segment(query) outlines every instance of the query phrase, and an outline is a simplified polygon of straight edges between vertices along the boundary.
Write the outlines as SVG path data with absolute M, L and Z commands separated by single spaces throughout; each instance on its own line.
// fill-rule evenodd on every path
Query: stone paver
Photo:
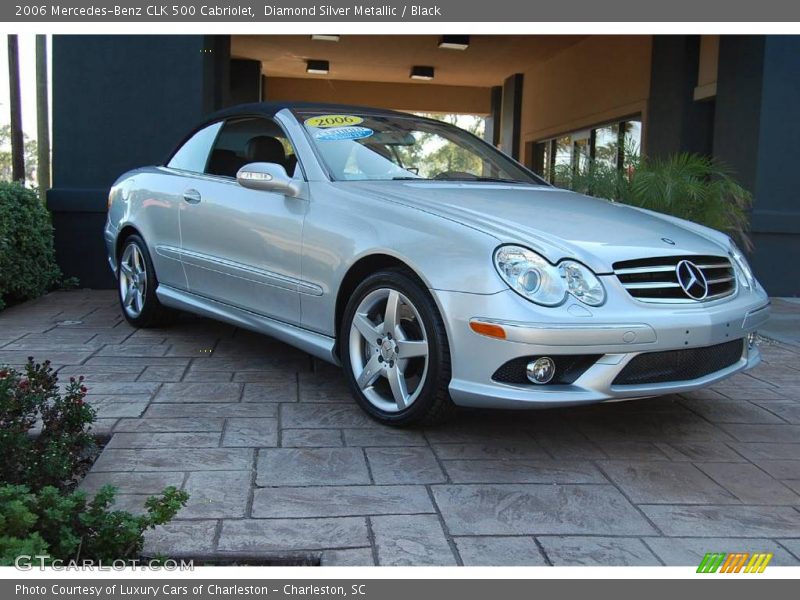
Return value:
M 181 488 L 186 477 L 184 472 L 146 472 L 142 473 L 116 472 L 109 473 L 92 471 L 81 481 L 80 488 L 88 493 L 94 493 L 105 485 L 113 485 L 120 494 L 157 494 L 169 486 Z
M 340 430 L 334 429 L 327 430 L 323 429 L 283 429 L 281 437 L 281 447 L 336 447 L 343 446 L 344 442 L 342 434 Z
M 599 465 L 616 485 L 635 503 L 644 504 L 656 503 L 673 504 L 713 504 L 738 503 L 738 498 L 716 483 L 699 469 L 690 463 L 635 462 L 629 461 L 599 461 Z
M 222 445 L 228 447 L 266 447 L 277 446 L 278 436 L 278 421 L 274 418 L 232 418 L 228 418 L 222 440 Z
M 220 444 L 220 433 L 214 432 L 169 432 L 147 433 L 126 433 L 122 432 L 115 434 L 106 445 L 106 449 L 115 448 L 151 448 L 217 448 Z
M 370 545 L 366 519 L 359 517 L 343 517 L 337 518 L 293 519 L 265 519 L 227 520 L 223 522 L 217 549 L 224 552 L 265 552 L 278 553 L 302 550 L 315 550 L 331 548 L 365 547 Z
M 550 536 L 541 536 L 537 538 L 542 546 L 545 553 L 553 565 L 573 565 L 596 566 L 612 565 L 641 566 L 658 564 L 656 557 L 639 538 L 613 537 Z
M 214 539 L 218 522 L 214 520 L 176 520 L 148 531 L 145 534 L 145 544 L 143 550 L 144 554 L 150 556 L 164 555 L 169 556 L 191 556 L 211 554 L 214 550 Z
M 388 566 L 411 566 L 456 565 L 456 560 L 442 529 L 437 516 L 433 515 L 393 516 L 381 516 L 370 518 L 376 545 L 379 565 Z
M 471 485 L 456 485 L 433 486 L 433 493 L 451 535 L 580 534 L 644 535 L 653 533 L 654 529 L 616 488 L 610 485 L 497 484 Z
M 533 537 L 522 536 L 518 537 L 487 536 L 483 537 L 455 537 L 455 543 L 464 566 L 506 566 L 510 565 L 541 566 L 548 564 L 536 543 Z
M 779 506 L 708 506 L 642 505 L 642 510 L 653 523 L 668 536 L 685 536 L 698 535 L 712 537 L 729 535 L 736 533 L 743 537 L 800 537 L 800 512 L 793 507 Z
M 342 484 L 370 484 L 370 478 L 362 449 L 350 448 L 277 448 L 275 449 L 262 449 L 259 453 L 256 480 L 257 485 L 266 486 L 337 485 Z
M 517 460 L 448 460 L 443 462 L 451 481 L 455 483 L 607 483 L 605 479 L 597 467 L 587 461 L 561 460 L 548 459 L 539 461 Z
M 800 302 L 776 301 L 775 335 L 784 335 L 786 345 L 762 340 L 763 365 L 705 390 L 638 401 L 533 412 L 463 411 L 450 423 L 430 429 L 397 430 L 379 426 L 354 405 L 340 371 L 272 339 L 209 320 L 183 315 L 172 327 L 136 331 L 122 320 L 113 290 L 56 293 L 0 312 L 0 361 L 20 366 L 29 355 L 53 361 L 63 382 L 70 376 L 85 375 L 89 401 L 99 412 L 95 431 L 111 438 L 80 487 L 91 494 L 107 483 L 119 488 L 117 507 L 140 512 L 147 497 L 173 485 L 190 492 L 189 505 L 170 523 L 147 533 L 146 553 L 180 556 L 239 555 L 279 560 L 317 560 L 326 565 L 458 564 L 473 565 L 608 564 L 695 565 L 708 551 L 773 552 L 775 565 L 800 565 L 800 345 L 792 343 L 800 327 Z
M 429 448 L 409 447 L 391 447 L 389 448 L 366 448 L 366 453 L 374 479 L 377 484 L 439 483 L 445 481 L 445 477 L 433 453 Z
M 284 518 L 369 515 L 435 513 L 434 507 L 424 486 L 378 485 L 374 486 L 287 487 L 272 487 L 255 489 L 251 516 L 261 518 Z
M 182 518 L 220 518 L 245 517 L 249 497 L 252 477 L 250 469 L 242 471 L 195 471 L 190 473 L 185 484 L 184 488 L 190 495 L 187 505 L 181 512 Z

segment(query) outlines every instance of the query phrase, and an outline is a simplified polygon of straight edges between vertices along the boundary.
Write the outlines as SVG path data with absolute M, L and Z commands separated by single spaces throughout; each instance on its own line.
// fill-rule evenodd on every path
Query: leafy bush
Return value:
M 115 488 L 105 485 L 90 501 L 84 491 L 71 491 L 91 459 L 94 442 L 89 430 L 96 413 L 85 401 L 86 388 L 83 384 L 83 377 L 70 379 L 63 395 L 59 393 L 58 380 L 48 361 L 38 364 L 30 357 L 23 372 L 0 366 L 0 477 L 0 565 L 12 564 L 18 555 L 49 555 L 50 559 L 69 560 L 87 559 L 109 561 L 138 557 L 143 545 L 143 533 L 148 529 L 167 522 L 187 503 L 188 493 L 167 487 L 160 497 L 149 497 L 145 504 L 146 514 L 136 516 L 124 511 L 113 511 Z
M 88 503 L 86 493 L 81 491 L 65 493 L 50 485 L 33 494 L 26 485 L 0 485 L 0 565 L 13 565 L 16 557 L 23 555 L 45 555 L 65 561 L 87 559 L 108 562 L 138 557 L 142 549 L 144 532 L 173 518 L 188 499 L 188 494 L 173 487 L 166 488 L 160 498 L 150 497 L 145 503 L 146 514 L 136 516 L 124 511 L 112 511 L 115 492 L 113 486 L 104 486 Z
M 748 233 L 749 226 L 748 211 L 752 202 L 752 195 L 737 183 L 730 169 L 714 159 L 698 154 L 680 153 L 664 159 L 650 159 L 626 154 L 625 166 L 622 171 L 599 161 L 591 161 L 582 169 L 574 170 L 569 166 L 558 168 L 556 180 L 564 187 L 595 196 L 611 199 L 696 222 L 727 233 L 746 249 L 752 248 Z
M 0 181 L 0 309 L 10 301 L 16 302 L 34 298 L 41 295 L 58 283 L 60 276 L 60 271 L 55 262 L 53 244 L 53 232 L 49 213 L 35 192 L 18 183 Z
M 73 479 L 89 459 L 95 444 L 89 430 L 96 413 L 84 400 L 86 390 L 82 378 L 71 378 L 63 396 L 59 393 L 57 378 L 47 360 L 42 365 L 29 359 L 23 374 L 11 368 L 0 368 L 0 452 L 4 458 L 0 465 L 0 481 L 15 484 L 24 484 L 35 490 L 45 486 L 64 487 L 74 483 Z

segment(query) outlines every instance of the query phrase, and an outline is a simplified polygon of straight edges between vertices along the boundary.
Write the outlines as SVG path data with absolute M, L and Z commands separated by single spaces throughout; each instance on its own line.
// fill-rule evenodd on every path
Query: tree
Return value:
M 9 124 L 0 127 L 0 180 L 5 181 L 10 181 L 14 180 L 12 161 L 12 152 L 10 151 L 11 127 Z M 37 145 L 36 140 L 30 140 L 27 136 L 23 134 L 23 141 L 25 172 L 24 179 L 28 181 L 34 181 L 37 162 Z
M 419 169 L 418 174 L 424 177 L 432 177 L 443 172 L 460 172 L 476 174 L 482 174 L 482 166 L 480 158 L 475 154 L 453 143 L 447 143 L 443 137 L 432 133 L 414 132 L 416 143 L 405 147 L 401 146 L 396 149 L 404 166 Z M 485 119 L 479 116 L 450 114 L 419 114 L 424 117 L 438 120 L 461 128 L 479 137 L 483 136 L 485 125 Z
M 36 35 L 36 88 L 37 110 L 37 133 L 38 149 L 36 165 L 39 193 L 44 203 L 46 193 L 51 184 L 50 161 L 49 116 L 47 70 L 47 44 L 45 35 Z M 26 158 L 26 162 L 30 165 L 30 160 Z
M 20 81 L 19 65 L 18 40 L 16 35 L 8 35 L 9 90 L 10 100 L 10 122 L 11 164 L 11 177 L 13 181 L 24 181 L 25 176 L 24 144 L 22 127 Z

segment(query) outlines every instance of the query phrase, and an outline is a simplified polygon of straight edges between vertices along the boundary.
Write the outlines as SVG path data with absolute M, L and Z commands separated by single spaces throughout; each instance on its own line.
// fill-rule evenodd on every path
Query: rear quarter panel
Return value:
M 191 187 L 191 180 L 188 176 L 160 167 L 149 167 L 126 173 L 112 187 L 107 229 L 111 229 L 117 237 L 124 230 L 131 227 L 136 230 L 146 243 L 158 279 L 160 283 L 183 289 L 187 288 L 185 275 L 177 254 L 170 254 L 170 248 L 180 248 L 180 236 L 179 209 L 184 190 Z

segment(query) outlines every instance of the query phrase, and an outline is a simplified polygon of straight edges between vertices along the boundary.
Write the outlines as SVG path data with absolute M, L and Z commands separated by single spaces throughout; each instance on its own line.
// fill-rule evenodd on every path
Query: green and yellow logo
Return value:
M 697 569 L 696 573 L 763 573 L 773 556 L 773 553 L 707 553 L 702 560 Z

